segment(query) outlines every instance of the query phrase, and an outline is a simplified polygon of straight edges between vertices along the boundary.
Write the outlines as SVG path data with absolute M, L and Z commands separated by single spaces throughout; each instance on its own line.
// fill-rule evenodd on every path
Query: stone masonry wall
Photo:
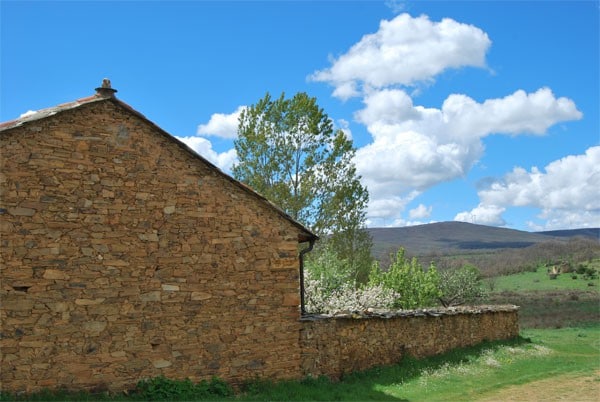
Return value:
M 316 376 L 324 375 L 337 378 L 346 373 L 363 370 L 376 366 L 398 363 L 404 356 L 409 355 L 419 358 L 443 353 L 452 349 L 474 345 L 486 340 L 502 340 L 517 337 L 519 333 L 517 308 L 513 306 L 497 307 L 492 308 L 452 309 L 432 311 L 411 312 L 397 315 L 352 317 L 353 316 L 327 317 L 308 317 L 303 319 L 301 335 L 302 361 L 302 374 Z
M 296 378 L 300 376 L 298 246 L 299 228 L 284 218 L 263 201 L 236 185 L 168 138 L 156 126 L 109 99 L 88 103 L 55 115 L 0 132 L 1 167 L 0 172 L 0 349 L 2 390 L 31 392 L 42 388 L 97 389 L 121 390 L 132 386 L 140 379 L 164 375 L 171 378 L 205 379 L 215 375 L 234 383 L 250 378 Z

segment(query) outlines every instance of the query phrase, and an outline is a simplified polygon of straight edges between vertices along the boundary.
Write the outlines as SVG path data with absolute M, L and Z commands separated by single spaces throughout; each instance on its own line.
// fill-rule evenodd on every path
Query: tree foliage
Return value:
M 472 303 L 483 296 L 483 290 L 480 278 L 481 278 L 479 270 L 473 265 L 466 264 L 462 268 L 445 270 L 440 272 L 440 290 L 441 294 L 439 299 L 443 306 L 447 307 Z
M 313 254 L 310 259 L 307 259 L 305 263 L 305 273 L 315 281 L 319 282 L 318 286 L 320 295 L 319 297 L 326 297 L 341 287 L 346 283 L 352 282 L 352 270 L 347 259 L 340 258 L 330 245 L 326 243 L 320 247 L 319 252 Z
M 369 285 L 381 285 L 396 292 L 399 295 L 395 302 L 395 306 L 404 309 L 413 309 L 435 305 L 441 295 L 439 287 L 440 283 L 440 275 L 433 264 L 426 270 L 421 266 L 415 257 L 410 260 L 406 258 L 404 249 L 400 247 L 395 256 L 391 255 L 391 264 L 387 271 L 382 271 L 377 263 L 374 264 L 369 277 Z
M 268 93 L 262 99 L 242 112 L 238 124 L 238 137 L 234 144 L 240 162 L 232 168 L 234 177 L 250 186 L 280 207 L 293 218 L 309 227 L 326 240 L 340 258 L 347 259 L 355 271 L 355 281 L 366 280 L 371 262 L 371 238 L 364 228 L 366 208 L 368 201 L 368 192 L 360 182 L 353 160 L 355 152 L 352 142 L 342 130 L 334 130 L 332 121 L 316 101 L 305 93 L 299 93 L 287 100 L 283 93 L 276 100 Z

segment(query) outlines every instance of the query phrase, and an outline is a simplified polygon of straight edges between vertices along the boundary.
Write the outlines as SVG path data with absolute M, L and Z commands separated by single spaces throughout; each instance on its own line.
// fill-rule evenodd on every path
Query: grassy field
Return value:
M 592 279 L 581 274 L 571 273 L 560 274 L 556 279 L 549 279 L 546 268 L 540 267 L 534 272 L 525 272 L 517 274 L 493 278 L 493 291 L 489 293 L 486 302 L 492 304 L 514 304 L 520 306 L 520 322 L 521 328 L 558 328 L 596 323 L 600 322 L 600 279 L 596 278 Z M 598 261 L 594 261 L 590 266 L 597 269 Z
M 419 376 L 402 384 L 379 387 L 383 392 L 399 399 L 410 400 L 438 400 L 469 401 L 487 398 L 509 386 L 521 385 L 542 379 L 551 378 L 569 373 L 573 374 L 589 376 L 599 369 L 598 358 L 598 326 L 585 328 L 554 330 L 525 330 L 522 335 L 531 337 L 531 343 L 484 348 L 477 353 L 464 353 L 463 360 L 446 362 L 439 366 L 433 365 L 422 370 Z M 596 389 L 600 391 L 600 383 L 596 383 Z
M 564 290 L 575 291 L 598 291 L 600 287 L 600 278 L 597 276 L 594 278 L 575 272 L 565 273 L 559 274 L 555 279 L 551 279 L 547 271 L 547 267 L 541 266 L 534 272 L 524 272 L 517 274 L 498 277 L 489 280 L 494 281 L 494 291 L 509 291 L 513 292 L 526 291 L 560 291 Z M 594 268 L 598 263 L 594 261 Z

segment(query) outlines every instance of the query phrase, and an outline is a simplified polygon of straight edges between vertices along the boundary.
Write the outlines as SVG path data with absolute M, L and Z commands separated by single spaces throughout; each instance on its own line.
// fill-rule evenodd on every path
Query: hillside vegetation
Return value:
M 575 270 L 582 264 L 587 264 L 600 257 L 600 242 L 587 238 L 577 238 L 561 241 L 551 240 L 533 245 L 525 248 L 507 249 L 475 253 L 461 253 L 453 255 L 443 255 L 432 253 L 418 258 L 425 263 L 433 262 L 441 269 L 453 268 L 469 264 L 476 266 L 484 277 L 493 277 L 529 271 L 534 271 L 541 266 L 554 267 Z
M 468 264 L 476 266 L 484 277 L 490 277 L 534 270 L 541 264 L 559 264 L 563 262 L 576 264 L 600 258 L 600 229 L 588 229 L 533 233 L 510 229 L 492 227 L 461 222 L 443 222 L 431 224 L 396 228 L 372 228 L 368 229 L 373 239 L 373 255 L 384 267 L 389 261 L 389 256 L 402 246 L 408 255 L 418 257 L 420 262 L 426 266 L 433 262 L 439 269 L 456 268 Z
M 374 253 L 384 267 L 389 259 L 389 250 L 405 247 L 407 255 L 416 256 L 424 266 L 434 265 L 441 273 L 466 266 L 475 267 L 481 275 L 485 297 L 478 302 L 493 304 L 514 304 L 520 306 L 520 328 L 559 328 L 600 322 L 600 250 L 599 229 L 585 229 L 532 233 L 508 229 L 490 227 L 459 222 L 444 222 L 403 228 L 370 229 L 374 242 Z
M 379 260 L 394 252 L 400 247 L 404 247 L 410 255 L 421 256 L 430 254 L 443 255 L 471 254 L 476 253 L 487 253 L 504 249 L 520 249 L 547 242 L 560 243 L 567 243 L 576 237 L 599 241 L 600 237 L 600 229 L 596 228 L 532 233 L 518 230 L 479 225 L 462 222 L 442 222 L 422 225 L 392 228 L 369 228 L 368 231 L 373 240 L 373 253 L 375 258 Z

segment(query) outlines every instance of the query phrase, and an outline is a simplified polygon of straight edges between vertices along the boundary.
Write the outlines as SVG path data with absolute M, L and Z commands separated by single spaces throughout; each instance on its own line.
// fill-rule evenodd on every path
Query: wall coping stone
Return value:
M 404 317 L 408 317 L 431 316 L 435 317 L 447 315 L 468 314 L 481 314 L 497 312 L 509 312 L 518 311 L 521 307 L 514 305 L 482 305 L 478 306 L 460 306 L 440 308 L 433 308 L 409 310 L 387 310 L 369 309 L 362 311 L 351 311 L 347 310 L 332 314 L 304 314 L 299 321 L 314 321 L 330 319 L 359 319 L 382 318 L 386 319 Z

